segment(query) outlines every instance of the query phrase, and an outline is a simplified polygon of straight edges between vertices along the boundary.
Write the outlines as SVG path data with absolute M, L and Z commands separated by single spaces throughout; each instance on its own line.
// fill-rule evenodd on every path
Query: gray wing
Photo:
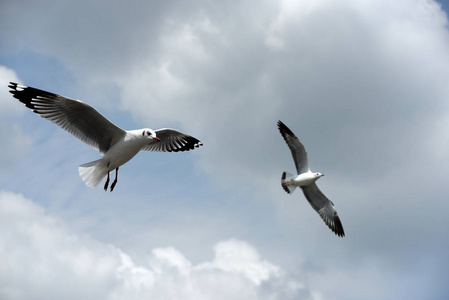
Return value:
M 199 140 L 189 135 L 183 133 L 175 129 L 163 128 L 164 129 L 155 130 L 156 134 L 160 141 L 155 140 L 151 140 L 148 144 L 144 146 L 141 150 L 145 151 L 170 152 L 188 151 L 203 145 Z
M 296 167 L 298 175 L 310 171 L 308 161 L 306 149 L 303 145 L 295 135 L 285 124 L 280 121 L 279 120 L 277 124 L 280 132 L 288 146 L 292 154 Z
M 86 103 L 30 87 L 25 86 L 10 82 L 9 88 L 11 88 L 10 93 L 27 107 L 44 118 L 54 123 L 79 139 L 102 153 L 104 153 L 125 134 L 125 131 L 115 125 Z
M 315 183 L 301 187 L 306 198 L 311 205 L 318 213 L 329 228 L 337 235 L 341 237 L 345 236 L 342 224 L 332 202 L 321 192 Z

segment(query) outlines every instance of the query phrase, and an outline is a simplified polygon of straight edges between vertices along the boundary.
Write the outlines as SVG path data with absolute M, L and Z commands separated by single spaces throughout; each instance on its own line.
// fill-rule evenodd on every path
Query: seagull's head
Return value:
M 323 174 L 318 172 L 314 174 L 316 179 L 318 179 L 323 176 L 325 175 Z
M 142 130 L 142 136 L 149 138 L 147 139 L 152 139 L 157 141 L 161 141 L 160 140 L 156 135 L 155 131 L 151 129 L 147 128 Z

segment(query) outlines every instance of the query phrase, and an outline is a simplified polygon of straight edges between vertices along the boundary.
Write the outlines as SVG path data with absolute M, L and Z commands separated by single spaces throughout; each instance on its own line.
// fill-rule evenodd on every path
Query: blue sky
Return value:
M 0 5 L 0 137 L 3 141 L 0 153 L 0 298 L 5 299 L 331 299 L 444 299 L 448 298 L 449 257 L 448 193 L 447 184 L 449 145 L 447 130 L 449 123 L 449 36 L 447 18 L 448 2 L 360 0 L 210 2 L 199 1 L 27 1 L 3 1 Z M 113 193 L 86 187 L 78 175 L 78 165 L 100 158 L 98 153 L 58 127 L 28 110 L 8 93 L 9 80 L 85 101 L 123 129 L 175 127 L 200 139 L 205 146 L 187 153 L 140 153 L 120 169 L 119 181 Z M 279 185 L 282 171 L 295 171 L 291 155 L 275 124 L 281 119 L 306 145 L 312 170 L 326 174 L 316 183 L 334 203 L 345 228 L 346 238 L 335 237 L 307 202 L 300 190 L 288 196 Z

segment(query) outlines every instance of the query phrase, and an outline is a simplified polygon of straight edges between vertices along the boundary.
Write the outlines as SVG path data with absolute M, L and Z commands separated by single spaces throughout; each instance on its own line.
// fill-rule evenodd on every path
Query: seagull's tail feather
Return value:
M 296 188 L 296 186 L 288 184 L 291 179 L 292 179 L 293 176 L 294 175 L 288 172 L 283 172 L 282 174 L 281 181 L 281 185 L 285 191 L 289 194 L 292 194 Z
M 102 180 L 107 174 L 108 172 L 108 168 L 107 166 L 102 164 L 100 159 L 98 160 L 97 160 L 80 165 L 78 169 L 80 177 L 81 177 L 85 184 L 91 188 L 95 188 Z

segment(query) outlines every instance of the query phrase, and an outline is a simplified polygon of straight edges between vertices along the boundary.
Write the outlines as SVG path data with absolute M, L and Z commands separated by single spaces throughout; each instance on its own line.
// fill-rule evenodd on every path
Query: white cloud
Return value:
M 4 191 L 0 191 L 0 197 L 1 231 L 0 250 L 2 258 L 2 267 L 0 271 L 1 283 L 1 299 L 40 299 L 44 297 L 74 299 L 104 298 L 115 283 L 114 270 L 118 268 L 120 264 L 116 249 L 82 238 L 70 234 L 61 222 L 47 215 L 41 207 L 20 195 Z
M 13 115 L 17 114 L 26 110 L 23 105 L 14 98 L 12 96 L 9 92 L 8 86 L 9 82 L 16 82 L 21 83 L 14 71 L 4 66 L 0 66 L 0 126 L 0 139 L 2 142 L 2 147 L 0 147 L 0 164 L 3 166 L 0 170 L 0 174 L 7 172 L 9 167 L 28 150 L 31 144 L 31 139 L 23 132 L 19 126 L 6 123 L 3 120 Z
M 293 295 L 304 287 L 290 278 L 278 267 L 262 259 L 255 248 L 243 241 L 229 240 L 218 243 L 215 248 L 215 255 L 212 261 L 193 265 L 176 248 L 170 247 L 153 249 L 146 265 L 136 265 L 130 256 L 114 246 L 95 241 L 87 237 L 74 235 L 64 223 L 46 214 L 43 208 L 20 195 L 5 191 L 0 191 L 0 255 L 2 259 L 2 268 L 0 268 L 0 295 L 2 299 L 40 299 L 44 298 L 85 299 L 140 299 L 148 297 L 152 299 L 268 299 L 265 294 L 270 293 L 272 299 L 286 299 L 279 296 L 288 294 Z M 270 281 L 278 290 L 268 289 Z
M 21 83 L 16 74 L 13 70 L 1 65 L 0 66 L 0 115 L 7 115 L 12 113 L 16 113 L 25 111 L 22 105 L 18 105 L 16 101 L 12 97 L 12 96 L 9 92 L 9 87 L 8 89 L 9 82 Z
M 242 274 L 249 279 L 256 285 L 260 285 L 264 281 L 273 276 L 275 277 L 280 276 L 280 268 L 260 259 L 259 255 L 255 249 L 244 242 L 235 240 L 219 243 L 215 248 L 216 257 L 212 263 L 205 263 L 200 266 L 201 269 L 213 269 L 217 268 L 226 272 Z

